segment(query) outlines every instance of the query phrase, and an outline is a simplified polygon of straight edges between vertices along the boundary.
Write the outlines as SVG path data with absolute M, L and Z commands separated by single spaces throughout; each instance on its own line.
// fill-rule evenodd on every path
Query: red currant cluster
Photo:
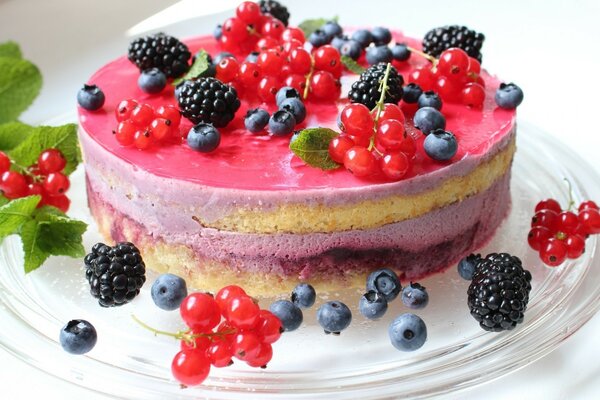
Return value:
M 14 199 L 34 195 L 38 195 L 42 197 L 38 207 L 46 205 L 53 206 L 64 212 L 68 211 L 70 205 L 70 201 L 65 194 L 71 185 L 68 177 L 62 173 L 67 163 L 62 153 L 56 149 L 46 149 L 39 155 L 37 163 L 27 167 L 19 166 L 12 162 L 8 156 L 4 153 L 0 151 L 0 190 L 5 197 L 9 199 Z M 21 173 L 10 169 L 12 165 L 21 170 Z
M 120 102 L 115 111 L 116 118 L 119 123 L 114 133 L 117 141 L 123 146 L 129 146 L 133 145 L 140 150 L 145 150 L 149 148 L 154 144 L 166 143 L 170 140 L 181 141 L 181 136 L 179 131 L 179 127 L 181 116 L 179 109 L 175 106 L 171 105 L 161 106 L 155 110 L 150 104 L 139 104 L 135 99 L 127 99 Z
M 405 132 L 405 117 L 401 109 L 395 104 L 387 103 L 377 107 L 372 111 L 362 104 L 357 103 L 346 105 L 342 111 L 340 119 L 344 132 L 329 143 L 329 154 L 333 160 L 343 165 L 356 176 L 363 177 L 383 174 L 390 180 L 399 180 L 406 174 L 416 153 L 416 143 L 413 137 Z
M 221 289 L 215 297 L 205 293 L 194 293 L 187 296 L 179 307 L 182 318 L 189 328 L 188 332 L 172 335 L 181 340 L 181 349 L 175 356 L 172 362 L 172 373 L 179 382 L 186 385 L 197 385 L 202 383 L 209 374 L 211 365 L 218 368 L 231 365 L 233 357 L 246 362 L 249 366 L 265 368 L 273 356 L 272 344 L 279 339 L 283 330 L 281 321 L 268 310 L 261 310 L 252 298 L 239 286 L 231 285 Z
M 431 56 L 425 54 L 421 54 L 433 63 L 433 68 L 425 67 L 418 68 L 409 75 L 408 81 L 418 84 L 424 90 L 432 90 L 438 93 L 444 101 L 457 103 L 461 102 L 465 105 L 471 107 L 481 107 L 485 99 L 485 83 L 483 79 L 480 75 L 481 69 L 481 65 L 477 59 L 469 57 L 465 51 L 459 48 L 450 48 L 441 53 L 439 59 L 432 58 Z
M 254 2 L 243 2 L 238 6 L 235 17 L 230 18 L 223 23 L 221 42 L 226 49 L 239 52 L 259 51 L 256 62 L 245 61 L 240 63 L 232 57 L 223 58 L 216 67 L 216 78 L 226 83 L 230 83 L 239 91 L 256 92 L 261 101 L 273 103 L 278 89 L 284 86 L 295 87 L 305 98 L 310 97 L 316 100 L 331 101 L 338 99 L 341 93 L 341 85 L 339 81 L 343 68 L 338 50 L 331 46 L 323 46 L 310 52 L 303 48 L 306 40 L 302 30 L 293 27 L 285 28 L 282 22 L 268 15 L 262 15 L 259 8 Z
M 578 214 L 568 210 L 562 210 L 560 205 L 555 199 L 548 199 L 539 202 L 535 208 L 535 214 L 532 219 L 531 226 L 528 236 L 528 242 L 531 248 L 539 252 L 541 260 L 547 265 L 553 267 L 560 265 L 567 259 L 576 259 L 584 253 L 585 247 L 585 240 L 589 235 L 600 233 L 600 212 L 597 204 L 592 201 L 586 201 L 581 203 L 578 209 Z

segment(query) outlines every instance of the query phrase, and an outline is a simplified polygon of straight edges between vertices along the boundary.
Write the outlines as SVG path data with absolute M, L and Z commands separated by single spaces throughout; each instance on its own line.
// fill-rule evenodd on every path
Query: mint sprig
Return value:
M 326 18 L 309 19 L 302 21 L 298 26 L 305 34 L 306 38 L 315 31 L 319 29 L 329 21 L 333 21 L 337 22 L 339 18 L 335 15 L 333 18 L 325 19 Z
M 290 150 L 307 164 L 311 166 L 325 170 L 330 170 L 337 169 L 340 165 L 331 158 L 328 150 L 330 141 L 339 135 L 333 129 L 317 127 L 319 128 L 308 128 L 303 130 L 296 134 L 294 138 L 290 143 Z
M 363 73 L 366 69 L 355 61 L 355 60 L 350 57 L 346 55 L 342 55 L 341 57 L 341 61 L 344 66 L 350 71 L 354 73 L 359 75 Z
M 209 68 L 208 53 L 204 50 L 202 50 L 197 54 L 194 62 L 187 73 L 181 77 L 173 81 L 173 85 L 176 86 L 182 82 L 186 80 L 192 80 L 202 76 Z

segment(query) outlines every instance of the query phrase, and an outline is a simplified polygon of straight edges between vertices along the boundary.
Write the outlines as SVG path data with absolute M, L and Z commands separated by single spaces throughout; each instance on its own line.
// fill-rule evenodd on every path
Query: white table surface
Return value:
M 519 109 L 519 117 L 538 126 L 574 149 L 600 173 L 600 134 L 598 104 L 600 83 L 599 31 L 597 21 L 600 16 L 600 3 L 593 0 L 570 2 L 557 0 L 484 2 L 463 0 L 443 1 L 358 1 L 288 0 L 286 4 L 292 13 L 292 24 L 307 18 L 339 15 L 341 23 L 347 25 L 382 25 L 399 28 L 415 36 L 421 36 L 430 28 L 447 24 L 463 24 L 485 33 L 484 66 L 508 81 L 515 81 L 525 90 L 525 101 Z M 185 36 L 211 32 L 216 21 L 221 22 L 238 0 L 185 0 L 177 4 L 172 0 L 116 0 L 94 1 L 60 0 L 0 0 L 0 41 L 11 39 L 20 43 L 25 55 L 41 68 L 44 78 L 42 94 L 21 119 L 33 123 L 48 120 L 73 108 L 77 89 L 103 63 L 124 53 L 131 38 L 127 33 L 138 35 L 144 30 L 175 19 L 189 20 L 162 28 L 171 34 Z M 535 399 L 585 399 L 600 398 L 600 338 L 600 316 L 596 315 L 593 319 L 552 353 L 516 372 L 484 385 L 450 397 L 464 399 L 505 399 L 509 397 Z M 65 383 L 32 368 L 0 349 L 0 399 L 29 399 L 43 394 L 43 399 L 107 399 Z M 140 24 L 144 20 L 171 5 L 171 11 Z

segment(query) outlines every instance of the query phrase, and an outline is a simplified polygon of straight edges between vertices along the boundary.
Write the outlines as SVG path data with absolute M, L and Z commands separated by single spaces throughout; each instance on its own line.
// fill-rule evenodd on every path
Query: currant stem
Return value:
M 10 160 L 11 164 L 18 169 L 19 169 L 22 174 L 27 176 L 33 179 L 34 182 L 40 182 L 44 179 L 42 179 L 38 176 L 30 172 L 29 168 L 21 165 L 12 160 Z
M 310 55 L 311 65 L 311 67 L 309 73 L 306 77 L 305 86 L 302 97 L 303 97 L 303 100 L 306 100 L 308 96 L 309 92 L 310 81 L 314 73 L 315 65 L 314 59 L 312 55 Z
M 392 64 L 388 63 L 383 77 L 380 82 L 379 87 L 380 97 L 376 105 L 372 111 L 376 111 L 374 119 L 373 134 L 371 138 L 368 150 L 371 151 L 375 149 L 377 153 L 381 154 L 375 147 L 375 134 L 378 128 L 378 123 L 385 104 L 385 99 L 387 92 L 389 88 L 388 83 L 389 77 L 391 70 Z
M 432 56 L 414 48 L 407 46 L 407 49 L 412 53 L 414 53 L 426 59 L 432 63 L 432 67 L 433 69 L 437 68 L 438 59 Z
M 573 188 L 571 183 L 567 178 L 563 178 L 567 184 L 568 188 L 568 202 L 567 211 L 571 211 L 574 207 L 575 206 L 575 202 L 573 198 Z
M 136 316 L 132 314 L 131 316 L 133 320 L 143 327 L 144 328 L 152 332 L 156 335 L 162 335 L 172 337 L 179 340 L 183 340 L 185 335 L 190 336 L 194 336 L 187 333 L 180 331 L 175 333 L 156 329 L 148 325 L 136 317 Z

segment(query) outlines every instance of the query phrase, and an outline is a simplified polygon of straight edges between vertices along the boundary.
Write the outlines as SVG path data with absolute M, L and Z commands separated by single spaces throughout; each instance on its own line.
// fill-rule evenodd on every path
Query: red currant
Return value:
M 567 251 L 567 247 L 564 241 L 554 238 L 549 238 L 546 243 L 541 246 L 540 251 L 540 256 L 542 260 L 546 265 L 554 267 L 560 265 L 566 259 Z
M 557 229 L 565 233 L 570 234 L 574 233 L 577 231 L 579 224 L 578 216 L 572 212 L 568 211 L 564 211 L 558 214 Z
M 234 297 L 229 301 L 226 314 L 230 323 L 236 327 L 242 329 L 251 329 L 257 322 L 259 317 L 260 307 L 248 296 L 242 296 L 238 297 Z
M 282 47 L 283 49 L 283 53 L 289 56 L 292 50 L 297 49 L 303 49 L 303 44 L 299 41 L 295 39 L 291 39 L 289 40 L 284 42 Z
M 289 41 L 290 39 L 294 39 L 300 41 L 298 42 L 303 43 L 306 41 L 305 36 L 302 30 L 298 28 L 296 28 L 288 27 L 288 28 L 284 30 L 281 36 L 282 41 Z
M 435 83 L 436 82 L 435 77 L 433 73 L 429 67 L 421 67 L 416 69 L 410 74 L 408 79 L 409 83 L 415 83 L 421 87 L 425 91 L 434 89 Z
M 60 195 L 58 196 L 45 196 L 43 197 L 43 201 L 44 205 L 52 206 L 55 207 L 65 213 L 67 212 L 70 206 L 70 202 L 69 198 L 65 195 Z
M 560 205 L 556 200 L 552 199 L 541 200 L 535 207 L 535 212 L 537 212 L 543 210 L 551 210 L 557 213 L 563 212 Z
M 596 234 L 600 233 L 600 211 L 593 209 L 589 208 L 585 209 L 578 214 L 578 219 L 580 223 L 585 234 Z
M 29 183 L 27 188 L 27 192 L 26 194 L 27 196 L 36 195 L 44 197 L 45 196 L 45 192 L 43 188 L 43 185 L 38 183 Z
M 558 214 L 551 210 L 541 210 L 536 213 L 533 217 L 531 223 L 531 227 L 542 226 L 548 228 L 552 232 L 556 232 L 558 225 Z
M 211 295 L 204 293 L 192 293 L 184 299 L 180 306 L 180 314 L 185 323 L 195 331 L 199 333 L 210 331 L 220 322 L 221 316 L 219 308 L 215 300 Z
M 11 165 L 11 163 L 10 159 L 4 152 L 0 151 L 0 174 L 9 170 Z
M 344 166 L 356 176 L 361 177 L 372 175 L 377 171 L 377 162 L 372 152 L 363 147 L 355 146 L 346 153 L 344 159 Z
M 281 322 L 278 317 L 277 317 L 268 310 L 260 310 L 259 319 L 256 328 L 256 332 L 263 343 L 268 343 L 270 344 L 276 342 L 280 337 L 283 331 Z
M 130 121 L 123 121 L 119 123 L 119 124 L 115 132 L 115 136 L 118 142 L 123 146 L 131 146 L 134 142 L 134 136 L 137 130 L 138 130 L 137 126 Z
M 185 340 L 181 340 L 180 345 L 180 350 L 191 350 L 206 351 L 211 343 L 211 339 L 203 334 L 198 336 L 194 337 L 192 343 Z M 189 334 L 195 335 L 199 334 L 191 330 Z
M 306 79 L 304 76 L 297 74 L 293 74 L 288 76 L 285 80 L 285 85 L 288 86 L 295 88 L 301 94 L 303 94 L 306 87 Z
M 62 152 L 56 149 L 47 149 L 40 154 L 38 158 L 38 166 L 41 173 L 45 175 L 52 172 L 58 172 L 62 171 L 65 167 L 67 162 L 62 153 Z
M 133 145 L 140 150 L 144 150 L 150 148 L 153 142 L 150 130 L 148 129 L 137 130 L 134 134 L 134 138 Z
M 252 88 L 256 88 L 262 77 L 260 67 L 255 63 L 245 62 L 241 64 L 239 70 L 238 79 L 244 86 Z
M 341 72 L 341 68 L 342 66 L 339 51 L 330 45 L 325 45 L 318 48 L 313 52 L 314 62 L 314 66 L 316 70 L 327 71 L 338 77 Z
M 264 36 L 271 37 L 278 40 L 280 39 L 285 29 L 283 23 L 275 18 L 271 18 L 264 23 L 261 28 L 261 32 Z
M 248 331 L 243 331 L 234 335 L 233 340 L 233 348 L 235 357 L 241 360 L 251 359 L 257 356 L 260 350 L 261 343 L 258 337 L 254 332 Z
M 407 172 L 409 167 L 409 163 L 408 159 L 404 153 L 400 152 L 386 153 L 381 159 L 381 169 L 384 174 L 389 178 L 393 180 L 398 180 L 402 178 Z
M 408 133 L 404 138 L 399 147 L 398 150 L 405 154 L 409 159 L 413 159 L 415 157 L 416 151 L 416 142 L 414 138 L 410 135 Z
M 343 163 L 346 152 L 351 148 L 355 146 L 354 141 L 350 137 L 341 135 L 334 138 L 329 144 L 329 154 L 332 160 L 338 163 Z
M 462 103 L 469 107 L 478 108 L 482 107 L 485 99 L 485 89 L 480 85 L 476 83 L 467 83 L 462 90 Z
M 599 208 L 597 204 L 593 201 L 584 201 L 586 202 L 582 202 L 579 207 L 578 210 L 580 212 L 584 210 L 589 209 L 599 210 Z
M 344 107 L 341 114 L 341 122 L 344 127 L 344 131 L 350 135 L 370 137 L 373 135 L 373 131 L 374 121 L 370 111 L 366 106 L 360 103 L 353 103 Z
M 305 49 L 301 48 L 297 48 L 291 50 L 289 54 L 290 65 L 290 69 L 295 73 L 304 75 L 309 73 L 311 69 L 311 57 L 309 53 Z
M 380 114 L 379 122 L 392 119 L 398 121 L 403 124 L 405 123 L 405 116 L 401 109 L 395 104 L 389 103 L 385 103 L 383 109 Z M 374 116 L 378 109 L 376 109 L 372 112 Z
M 278 45 L 279 47 L 279 43 L 276 39 L 269 37 L 264 37 L 260 39 L 259 39 L 256 44 L 256 49 L 261 52 L 270 49 L 275 49 L 275 51 Z
M 366 136 L 353 136 L 349 135 L 348 137 L 354 142 L 356 146 L 368 148 L 370 144 L 371 138 L 372 137 Z
M 469 74 L 479 75 L 481 71 L 481 65 L 479 61 L 476 59 L 471 57 L 469 59 L 469 63 L 468 68 L 467 70 Z
M 247 28 L 247 24 L 239 18 L 232 17 L 228 19 L 224 22 L 222 26 L 222 30 L 223 36 L 228 38 L 227 40 L 238 43 L 243 42 L 249 37 L 249 33 Z
M 0 189 L 3 193 L 5 197 L 9 199 L 13 199 L 23 197 L 27 194 L 28 184 L 24 176 L 18 172 L 12 171 L 5 171 L 0 177 Z
M 469 65 L 469 56 L 465 51 L 459 48 L 451 48 L 442 52 L 439 58 L 437 67 L 440 74 L 448 77 L 460 75 L 466 75 Z
M 547 228 L 542 226 L 538 226 L 531 229 L 528 234 L 528 243 L 533 250 L 539 251 L 543 244 L 545 244 L 550 237 L 552 237 L 552 232 Z
M 236 285 L 230 285 L 222 288 L 218 291 L 215 297 L 215 300 L 220 309 L 223 316 L 227 318 L 226 312 L 229 302 L 231 299 L 243 296 L 247 296 L 246 292 L 240 287 Z
M 219 63 L 216 67 L 216 78 L 221 81 L 227 83 L 233 81 L 237 77 L 239 70 L 239 64 L 235 58 L 231 57 L 224 57 Z
M 461 93 L 461 87 L 444 75 L 438 78 L 436 85 L 436 90 L 444 102 L 455 102 L 460 99 Z
M 131 113 L 131 121 L 139 127 L 147 127 L 154 118 L 154 110 L 150 105 L 146 104 L 141 104 L 136 106 Z
M 245 1 L 238 5 L 236 11 L 236 15 L 239 19 L 248 24 L 255 24 L 260 21 L 262 16 L 260 8 L 255 2 Z
M 259 54 L 257 62 L 262 71 L 265 75 L 274 77 L 279 76 L 283 67 L 285 63 L 285 59 L 279 51 L 273 49 L 269 49 L 264 51 Z
M 174 377 L 183 384 L 189 386 L 199 385 L 207 378 L 210 371 L 210 362 L 204 352 L 189 350 L 185 350 L 177 353 L 172 361 L 171 370 Z
M 310 85 L 311 93 L 315 99 L 326 101 L 332 101 L 338 99 L 341 93 L 341 84 L 331 73 L 324 71 L 317 71 L 311 76 Z
M 271 76 L 264 76 L 260 81 L 258 87 L 258 96 L 263 102 L 270 103 L 274 103 L 276 94 L 280 86 L 279 79 Z
M 63 194 L 69 189 L 70 185 L 69 178 L 65 175 L 59 172 L 53 172 L 46 176 L 43 182 L 43 186 L 46 193 L 50 196 L 58 196 Z
M 150 130 L 152 135 L 156 140 L 160 141 L 165 139 L 171 136 L 171 132 L 173 128 L 171 125 L 171 121 L 163 118 L 156 118 L 151 122 L 150 126 Z
M 166 105 L 164 106 L 160 106 L 156 111 L 156 117 L 163 118 L 171 121 L 171 127 L 175 127 L 179 126 L 181 119 L 181 114 L 179 110 L 176 106 L 170 105 Z
M 218 368 L 230 366 L 232 362 L 233 353 L 233 349 L 231 343 L 227 340 L 217 340 L 210 344 L 207 351 L 207 355 L 212 365 Z
M 379 124 L 376 135 L 377 142 L 387 150 L 399 150 L 401 145 L 404 140 L 405 136 L 405 132 L 404 125 L 397 120 L 392 119 L 383 121 Z
M 115 110 L 115 114 L 117 121 L 121 122 L 126 120 L 130 118 L 132 111 L 140 104 L 136 100 L 132 99 L 127 99 L 120 102 Z
M 246 358 L 246 362 L 249 366 L 254 367 L 258 367 L 265 368 L 268 362 L 272 359 L 273 353 L 272 346 L 267 343 L 261 343 L 259 350 L 255 356 L 251 358 Z
M 565 241 L 566 246 L 567 250 L 567 257 L 570 259 L 576 259 L 580 257 L 584 253 L 585 249 L 585 239 L 578 235 L 569 235 Z

